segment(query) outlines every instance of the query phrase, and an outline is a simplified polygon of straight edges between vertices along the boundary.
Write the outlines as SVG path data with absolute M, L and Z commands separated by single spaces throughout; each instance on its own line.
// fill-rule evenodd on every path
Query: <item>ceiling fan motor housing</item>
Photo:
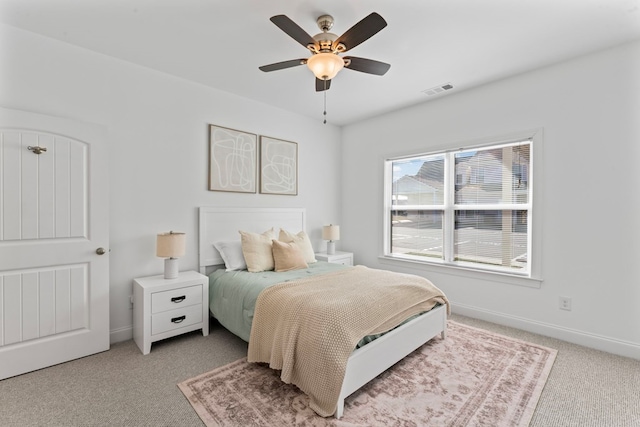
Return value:
M 316 41 L 316 45 L 313 50 L 317 49 L 317 52 L 322 52 L 326 53 L 329 52 L 333 52 L 333 42 L 339 37 L 336 34 L 328 32 L 325 32 L 317 34 L 312 38 Z
M 333 27 L 334 21 L 333 17 L 329 15 L 323 15 L 318 17 L 316 22 L 318 26 L 322 31 L 322 33 L 316 34 L 313 38 L 316 43 L 313 46 L 308 44 L 308 48 L 315 53 L 333 53 L 342 52 L 347 48 L 342 44 L 334 45 L 335 40 L 339 39 L 337 35 L 328 31 Z

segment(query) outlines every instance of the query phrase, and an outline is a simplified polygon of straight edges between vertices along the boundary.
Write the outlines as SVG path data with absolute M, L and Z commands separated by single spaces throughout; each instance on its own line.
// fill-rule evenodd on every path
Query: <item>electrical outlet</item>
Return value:
M 570 297 L 559 297 L 559 308 L 562 310 L 571 311 L 572 307 L 572 301 Z

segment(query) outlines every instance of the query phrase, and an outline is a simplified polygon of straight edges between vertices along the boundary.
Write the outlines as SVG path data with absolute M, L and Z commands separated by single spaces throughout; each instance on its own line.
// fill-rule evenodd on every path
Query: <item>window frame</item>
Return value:
M 540 287 L 542 281 L 541 254 L 541 222 L 539 213 L 542 209 L 542 198 L 538 196 L 541 190 L 541 183 L 538 179 L 537 167 L 541 163 L 543 142 L 543 129 L 536 129 L 495 137 L 490 137 L 462 143 L 450 143 L 437 147 L 427 152 L 398 155 L 384 159 L 383 234 L 380 260 L 384 263 L 406 266 L 440 272 L 534 287 Z M 455 172 L 455 154 L 463 151 L 516 144 L 530 140 L 529 179 L 529 196 L 527 204 L 496 205 L 486 206 L 492 210 L 527 210 L 527 235 L 527 271 L 516 271 L 503 267 L 453 261 L 453 251 L 455 220 L 455 210 L 466 210 L 470 206 L 465 204 L 455 205 L 453 200 L 455 185 L 457 178 Z M 449 215 L 452 220 L 443 220 L 443 235 L 444 251 L 448 251 L 442 259 L 432 259 L 416 256 L 391 254 L 392 234 L 391 216 L 393 209 L 392 199 L 393 183 L 392 162 L 422 156 L 441 155 L 448 156 L 444 163 L 444 186 L 446 190 L 444 196 L 444 205 L 419 205 L 420 209 L 425 210 L 431 209 L 442 210 L 443 215 Z M 478 210 L 479 205 L 473 205 L 473 210 Z

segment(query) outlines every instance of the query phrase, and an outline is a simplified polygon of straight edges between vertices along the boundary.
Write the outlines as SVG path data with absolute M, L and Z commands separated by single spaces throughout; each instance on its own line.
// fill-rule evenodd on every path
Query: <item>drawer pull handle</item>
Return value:
M 171 321 L 173 323 L 180 323 L 186 319 L 186 317 L 184 314 L 183 316 L 172 318 Z
M 179 303 L 185 300 L 186 298 L 186 296 L 182 295 L 184 296 L 175 297 L 171 298 L 171 302 L 175 303 Z

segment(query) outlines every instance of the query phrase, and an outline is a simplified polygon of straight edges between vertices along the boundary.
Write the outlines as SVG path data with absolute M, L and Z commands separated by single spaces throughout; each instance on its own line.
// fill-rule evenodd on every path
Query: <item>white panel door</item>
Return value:
M 108 173 L 105 131 L 101 127 L 38 114 L 0 108 L 0 379 L 17 375 L 109 349 Z

